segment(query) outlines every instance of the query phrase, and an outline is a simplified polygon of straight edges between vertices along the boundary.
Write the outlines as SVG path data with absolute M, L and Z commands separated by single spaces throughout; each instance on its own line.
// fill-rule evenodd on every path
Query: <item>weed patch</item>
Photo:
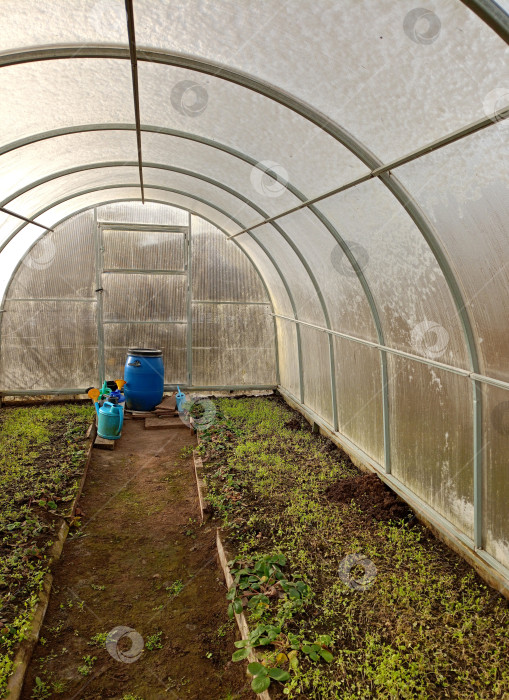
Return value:
M 254 646 L 264 662 L 249 669 L 256 692 L 268 687 L 273 697 L 325 700 L 457 698 L 463 700 L 499 698 L 509 691 L 509 635 L 509 605 L 504 598 L 484 584 L 466 563 L 439 542 L 371 477 L 366 480 L 339 449 L 332 448 L 329 440 L 316 434 L 279 399 L 217 399 L 216 423 L 201 433 L 201 447 L 210 502 L 228 537 L 228 549 L 236 554 L 230 566 L 235 582 L 226 600 L 230 613 L 245 610 L 250 624 L 250 638 L 238 643 L 234 658 L 244 658 Z M 262 562 L 278 569 L 262 573 L 255 568 Z M 306 595 L 300 596 L 298 582 L 305 586 Z

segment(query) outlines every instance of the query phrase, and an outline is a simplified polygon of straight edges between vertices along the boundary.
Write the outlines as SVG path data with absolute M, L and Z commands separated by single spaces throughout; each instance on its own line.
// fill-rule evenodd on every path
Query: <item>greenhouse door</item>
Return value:
M 115 380 L 123 377 L 126 352 L 129 347 L 151 347 L 162 349 L 165 363 L 165 385 L 189 384 L 190 362 L 188 350 L 188 318 L 190 310 L 189 281 L 189 229 L 184 227 L 167 227 L 110 223 L 97 226 L 97 282 L 99 361 L 100 379 Z

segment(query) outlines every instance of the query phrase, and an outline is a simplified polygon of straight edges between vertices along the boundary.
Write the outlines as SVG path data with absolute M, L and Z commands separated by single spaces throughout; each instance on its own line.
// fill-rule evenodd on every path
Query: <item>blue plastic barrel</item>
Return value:
M 161 350 L 148 348 L 129 348 L 125 366 L 124 379 L 126 383 L 123 387 L 127 409 L 138 411 L 151 411 L 162 401 L 164 389 L 164 364 Z

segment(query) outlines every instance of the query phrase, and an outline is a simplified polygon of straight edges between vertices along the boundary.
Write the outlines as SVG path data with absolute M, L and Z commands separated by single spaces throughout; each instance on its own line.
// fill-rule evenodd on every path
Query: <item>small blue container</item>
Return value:
M 161 350 L 148 348 L 129 348 L 128 352 L 124 375 L 125 384 L 123 389 L 127 408 L 136 411 L 151 411 L 162 401 L 164 389 L 164 364 Z
M 105 400 L 102 406 L 97 401 L 95 404 L 97 415 L 97 434 L 102 438 L 112 440 L 116 440 L 120 438 L 123 424 L 123 407 L 111 402 Z

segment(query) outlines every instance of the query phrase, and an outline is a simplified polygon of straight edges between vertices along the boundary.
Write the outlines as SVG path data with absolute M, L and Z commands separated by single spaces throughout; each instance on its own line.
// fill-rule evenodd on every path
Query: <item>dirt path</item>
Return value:
M 124 434 L 113 452 L 95 450 L 80 504 L 83 514 L 81 529 L 66 544 L 55 573 L 54 588 L 38 647 L 34 654 L 25 685 L 23 699 L 38 698 L 159 700 L 164 699 L 229 700 L 251 697 L 243 664 L 230 663 L 235 635 L 232 623 L 226 622 L 225 586 L 216 559 L 213 526 L 200 525 L 191 453 L 196 439 L 186 430 L 145 431 L 143 421 L 130 421 L 125 424 Z M 121 660 L 115 659 L 105 647 L 105 634 L 120 626 L 131 628 L 130 641 L 124 638 L 110 648 Z M 135 645 L 140 643 L 143 638 L 144 652 L 134 661 L 127 655 L 136 655 Z M 181 457 L 182 448 L 187 448 L 187 456 Z

